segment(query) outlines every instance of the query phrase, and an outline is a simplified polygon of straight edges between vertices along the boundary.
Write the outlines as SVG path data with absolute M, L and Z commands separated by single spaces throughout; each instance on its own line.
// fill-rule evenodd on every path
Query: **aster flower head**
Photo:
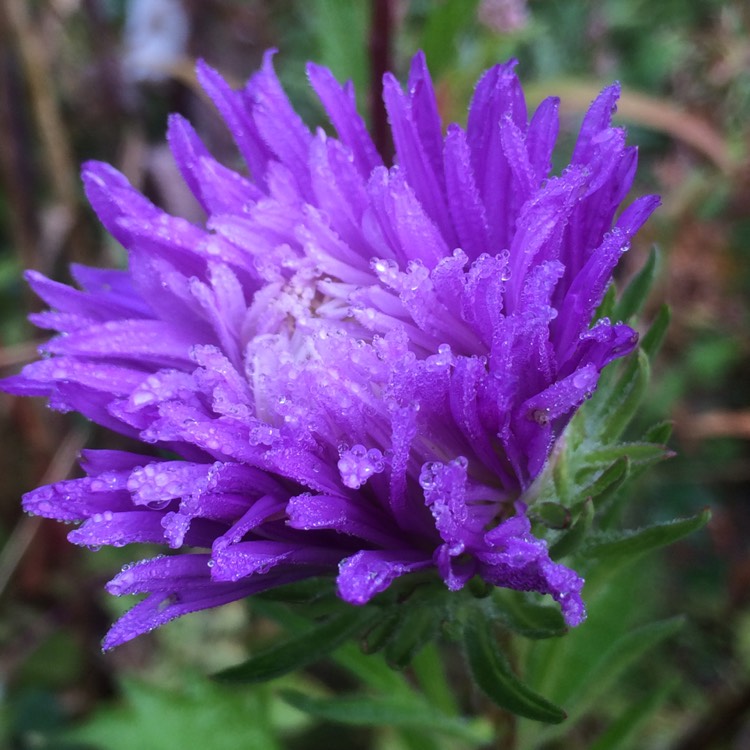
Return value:
M 654 195 L 636 199 L 615 218 L 633 182 L 638 155 L 611 122 L 619 87 L 609 86 L 593 103 L 583 122 L 568 168 L 552 176 L 551 160 L 558 129 L 558 100 L 546 99 L 529 118 L 514 61 L 488 70 L 476 85 L 466 128 L 452 123 L 444 132 L 424 56 L 413 58 L 406 90 L 388 73 L 382 87 L 396 151 L 395 165 L 385 165 L 355 108 L 354 92 L 321 67 L 308 65 L 308 78 L 337 134 L 309 130 L 292 108 L 278 82 L 268 52 L 260 69 L 242 90 L 233 91 L 212 68 L 200 63 L 197 74 L 235 139 L 248 171 L 236 172 L 216 162 L 186 120 L 173 115 L 167 136 L 180 172 L 208 216 L 202 227 L 162 212 L 106 164 L 88 163 L 82 172 L 87 194 L 103 225 L 128 251 L 127 271 L 72 267 L 78 290 L 29 272 L 27 280 L 52 310 L 32 316 L 34 323 L 59 333 L 42 347 L 45 357 L 1 385 L 7 392 L 47 397 L 53 409 L 78 411 L 93 421 L 151 446 L 141 454 L 90 449 L 81 458 L 86 476 L 37 489 L 24 498 L 27 511 L 81 524 L 69 534 L 72 542 L 93 547 L 143 542 L 166 544 L 176 553 L 135 563 L 108 583 L 111 594 L 148 594 L 111 629 L 104 646 L 112 647 L 180 615 L 312 576 L 334 575 L 340 598 L 362 606 L 407 573 L 432 570 L 454 591 L 476 576 L 492 585 L 552 595 L 570 626 L 583 621 L 582 578 L 550 557 L 546 542 L 533 535 L 525 501 L 570 418 L 595 389 L 602 368 L 634 348 L 638 337 L 627 324 L 593 319 L 620 256 L 659 201 Z

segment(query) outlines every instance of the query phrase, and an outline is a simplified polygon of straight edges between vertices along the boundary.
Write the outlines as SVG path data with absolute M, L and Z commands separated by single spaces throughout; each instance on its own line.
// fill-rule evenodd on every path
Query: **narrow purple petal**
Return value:
M 552 168 L 552 156 L 559 130 L 559 108 L 560 100 L 556 97 L 549 97 L 541 102 L 530 121 L 526 139 L 528 151 L 528 157 L 538 184 L 548 176 Z
M 465 133 L 458 125 L 451 125 L 445 140 L 445 174 L 447 198 L 451 216 L 455 227 L 459 244 L 470 259 L 475 258 L 489 249 L 488 227 L 485 209 L 477 188 L 471 163 L 471 156 Z
M 260 135 L 249 110 L 245 105 L 240 94 L 232 90 L 220 75 L 203 61 L 199 60 L 196 67 L 198 81 L 211 99 L 228 127 L 242 156 L 245 160 L 254 180 L 261 188 L 265 186 L 265 180 L 268 163 L 271 158 L 271 151 Z
M 132 360 L 155 365 L 190 364 L 190 349 L 196 343 L 188 332 L 157 320 L 126 320 L 124 321 L 112 321 L 92 326 L 87 331 L 76 331 L 63 338 L 56 338 L 45 345 L 46 351 L 56 355 Z
M 583 121 L 571 160 L 572 164 L 584 164 L 591 158 L 592 149 L 596 141 L 596 137 L 610 125 L 612 117 L 616 109 L 616 104 L 620 94 L 620 83 L 615 83 L 602 91 L 590 107 Z
M 395 579 L 409 573 L 429 567 L 432 560 L 420 557 L 419 553 L 408 551 L 398 551 L 392 552 L 363 550 L 340 562 L 337 582 L 339 597 L 352 604 L 359 605 L 365 604 L 377 594 L 386 590 Z
M 234 171 L 219 164 L 211 155 L 190 124 L 179 115 L 172 115 L 169 119 L 167 138 L 176 163 L 185 181 L 198 201 L 207 213 L 242 212 L 251 203 L 261 198 L 263 193 L 257 186 Z
M 360 175 L 365 179 L 377 166 L 383 166 L 382 160 L 375 147 L 362 119 L 356 110 L 356 103 L 353 96 L 338 84 L 331 72 L 325 68 L 308 62 L 307 73 L 311 85 L 323 104 L 341 140 L 351 151 Z

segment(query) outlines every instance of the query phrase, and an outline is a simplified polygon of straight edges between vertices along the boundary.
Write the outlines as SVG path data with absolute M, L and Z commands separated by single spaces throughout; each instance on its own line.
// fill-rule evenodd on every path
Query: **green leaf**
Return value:
M 710 519 L 710 510 L 706 509 L 692 517 L 654 525 L 640 529 L 617 533 L 610 533 L 591 538 L 583 550 L 585 556 L 613 562 L 620 562 L 634 559 L 642 555 L 670 544 L 702 528 Z
M 328 596 L 335 596 L 332 578 L 315 577 L 292 583 L 282 585 L 254 595 L 253 599 L 254 603 L 258 599 L 276 602 L 283 602 L 306 603 L 315 601 Z
M 611 464 L 619 459 L 626 458 L 633 464 L 647 463 L 651 464 L 673 455 L 663 444 L 632 442 L 627 442 L 599 447 L 586 453 L 584 459 L 585 463 L 589 465 L 600 465 Z
M 350 640 L 337 649 L 331 656 L 336 663 L 353 674 L 366 685 L 376 691 L 395 695 L 400 694 L 412 695 L 413 690 L 402 673 L 395 671 L 388 666 L 380 654 L 366 654 L 361 651 L 358 644 Z
M 546 502 L 535 503 L 530 509 L 529 514 L 533 520 L 538 521 L 548 528 L 561 530 L 569 528 L 572 522 L 571 513 L 570 509 L 559 503 L 546 501 Z
M 610 283 L 601 302 L 598 307 L 592 320 L 598 320 L 605 317 L 610 318 L 614 317 L 617 300 L 617 290 L 614 283 Z
M 416 653 L 422 648 L 435 636 L 441 620 L 441 612 L 433 606 L 422 606 L 412 603 L 406 603 L 403 614 L 397 623 L 392 637 L 386 642 L 384 653 L 386 661 L 390 666 L 396 669 L 402 669 L 409 665 Z
M 367 53 L 367 33 L 369 21 L 367 4 L 345 0 L 315 0 L 309 17 L 316 31 L 319 50 L 317 60 L 320 64 L 330 69 L 338 80 L 342 82 L 350 80 L 354 83 L 360 105 L 366 105 L 367 92 L 369 83 L 369 69 Z
M 397 607 L 392 607 L 385 610 L 382 615 L 361 637 L 361 645 L 362 651 L 366 654 L 372 654 L 382 650 L 392 639 L 400 626 L 404 610 Z
M 608 395 L 607 403 L 599 418 L 601 434 L 605 436 L 610 441 L 616 439 L 625 429 L 634 415 L 646 391 L 650 375 L 650 368 L 648 358 L 640 349 L 631 357 L 622 374 Z
M 594 502 L 590 497 L 583 502 L 580 515 L 570 530 L 559 538 L 551 547 L 549 552 L 551 559 L 557 560 L 567 555 L 573 554 L 582 544 L 591 526 L 594 516 Z
M 672 433 L 674 424 L 670 419 L 656 424 L 647 430 L 643 437 L 642 442 L 657 443 L 666 445 Z
M 465 720 L 445 715 L 418 699 L 406 700 L 402 697 L 386 696 L 339 696 L 331 698 L 314 698 L 297 691 L 285 690 L 280 693 L 282 698 L 297 709 L 317 718 L 350 725 L 366 726 L 408 728 L 455 737 L 475 745 L 485 744 L 493 738 L 492 726 L 485 720 Z
M 109 750 L 131 750 L 139 747 L 151 750 L 184 750 L 188 748 L 210 748 L 214 750 L 235 750 L 239 748 L 261 748 L 271 750 L 279 748 L 256 691 L 242 691 L 208 682 L 195 674 L 178 689 L 174 686 L 164 687 L 133 680 L 123 681 L 124 704 L 101 709 L 81 726 L 66 734 L 63 739 Z
M 587 750 L 622 750 L 633 745 L 628 744 L 638 730 L 648 719 L 660 707 L 675 688 L 677 681 L 671 681 L 656 689 L 648 689 L 643 697 L 620 715 L 596 741 Z
M 432 641 L 413 658 L 411 666 L 411 671 L 427 703 L 434 708 L 449 716 L 457 716 L 461 713 L 453 687 L 446 676 L 445 652 L 441 650 L 436 642 Z
M 582 489 L 581 494 L 587 499 L 591 499 L 597 509 L 606 503 L 609 499 L 624 483 L 630 475 L 631 461 L 629 455 L 622 455 L 611 464 L 598 474 L 593 481 Z
M 576 715 L 581 715 L 590 706 L 633 665 L 655 646 L 678 632 L 684 624 L 684 617 L 675 617 L 647 624 L 630 631 L 619 638 L 603 655 L 582 686 L 582 692 L 578 695 L 570 695 L 569 699 Z
M 544 639 L 564 635 L 568 630 L 558 607 L 551 607 L 530 602 L 524 594 L 507 589 L 497 588 L 492 591 L 492 616 L 511 631 L 530 639 Z
M 646 262 L 625 288 L 616 306 L 612 317 L 619 321 L 625 321 L 640 312 L 646 301 L 656 275 L 658 252 L 653 247 Z
M 338 648 L 331 654 L 331 658 L 341 666 L 349 671 L 374 690 L 394 693 L 406 691 L 411 694 L 411 688 L 400 674 L 388 667 L 380 656 L 363 654 L 359 644 L 350 639 Z M 252 605 L 254 611 L 272 619 L 284 626 L 289 632 L 303 634 L 309 631 L 310 620 L 287 607 L 276 602 L 254 596 Z M 362 630 L 367 631 L 367 623 Z
M 632 630 L 637 624 L 634 600 L 649 609 L 648 592 L 643 592 L 643 580 L 650 570 L 649 561 L 642 559 L 631 567 L 621 566 L 601 581 L 589 573 L 584 591 L 588 616 L 587 621 L 572 630 L 563 638 L 534 642 L 528 650 L 524 674 L 531 687 L 572 712 L 576 709 L 572 697 L 583 693 L 594 670 L 616 640 Z M 547 727 L 545 732 L 554 732 L 553 727 Z M 606 566 L 596 566 L 597 572 Z M 531 741 L 527 746 L 536 747 Z
M 271 679 L 306 666 L 318 660 L 335 649 L 356 633 L 364 628 L 378 614 L 374 609 L 347 607 L 344 610 L 320 623 L 314 623 L 305 631 L 294 635 L 281 643 L 271 645 L 245 662 L 217 673 L 214 677 L 223 681 L 240 682 L 259 682 Z
M 445 0 L 440 3 L 429 4 L 430 11 L 424 25 L 418 47 L 424 51 L 432 76 L 436 79 L 444 71 L 450 68 L 459 48 L 455 38 L 473 19 L 478 0 Z
M 649 359 L 653 359 L 655 355 L 658 351 L 663 341 L 671 319 L 671 310 L 666 304 L 661 306 L 645 335 L 641 338 L 640 347 Z
M 478 617 L 467 624 L 464 635 L 465 649 L 467 661 L 476 683 L 485 694 L 499 706 L 515 714 L 541 722 L 552 723 L 559 723 L 565 720 L 567 716 L 563 710 L 529 688 L 514 674 L 506 657 L 500 650 L 493 635 L 491 625 L 485 617 Z

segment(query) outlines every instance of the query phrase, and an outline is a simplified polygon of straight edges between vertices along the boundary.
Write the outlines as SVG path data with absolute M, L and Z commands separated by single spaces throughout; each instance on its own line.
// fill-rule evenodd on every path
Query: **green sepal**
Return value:
M 658 253 L 654 246 L 650 252 L 647 260 L 625 288 L 615 308 L 612 316 L 614 320 L 625 321 L 637 314 L 642 308 L 645 303 L 656 276 Z
M 579 505 L 589 499 L 593 501 L 596 509 L 605 504 L 611 495 L 619 489 L 629 477 L 632 464 L 629 455 L 622 455 L 601 471 L 596 474 L 594 479 L 584 486 L 580 493 L 584 499 Z M 577 473 L 577 480 L 581 481 L 585 475 L 593 468 L 588 466 Z
M 464 635 L 465 653 L 468 665 L 478 687 L 497 705 L 517 715 L 545 723 L 560 723 L 568 717 L 565 711 L 552 703 L 520 681 L 511 668 L 507 658 L 500 649 L 493 635 L 491 623 L 484 617 L 477 617 L 465 624 Z
M 539 522 L 547 528 L 561 530 L 569 528 L 572 522 L 571 512 L 570 509 L 559 503 L 547 501 L 536 503 L 529 509 L 529 517 L 533 520 Z
M 695 516 L 650 526 L 640 529 L 616 533 L 610 532 L 590 537 L 581 554 L 589 558 L 606 559 L 610 562 L 619 562 L 637 558 L 642 555 L 670 544 L 702 528 L 710 519 L 711 514 L 709 509 L 705 509 Z
M 666 445 L 672 435 L 674 424 L 671 420 L 667 420 L 658 423 L 649 428 L 643 436 L 642 442 L 657 443 Z
M 282 690 L 279 695 L 295 708 L 317 718 L 350 725 L 383 727 L 387 726 L 404 729 L 412 729 L 451 736 L 467 742 L 474 746 L 486 744 L 492 740 L 493 732 L 491 725 L 484 719 L 466 720 L 446 715 L 418 698 L 407 698 L 403 696 L 338 696 L 331 698 L 314 698 L 294 690 Z
M 550 548 L 549 553 L 552 560 L 556 560 L 576 552 L 582 544 L 592 524 L 595 511 L 594 502 L 590 496 L 582 502 L 579 516 L 571 528 L 564 534 L 558 538 Z
M 523 593 L 503 588 L 494 588 L 491 597 L 491 609 L 492 617 L 509 630 L 526 638 L 537 640 L 562 636 L 569 631 L 558 606 L 553 607 L 530 602 Z
M 434 606 L 430 606 L 429 602 L 425 605 L 410 602 L 403 605 L 403 613 L 396 624 L 393 634 L 385 643 L 384 654 L 386 662 L 394 669 L 404 669 L 410 664 L 413 657 L 436 635 L 441 619 L 441 611 Z
M 217 673 L 213 676 L 221 681 L 242 682 L 260 682 L 275 678 L 313 663 L 343 644 L 347 639 L 363 629 L 379 614 L 374 608 L 358 608 L 347 606 L 339 612 L 280 643 L 276 643 L 261 651 L 245 662 Z
M 368 654 L 376 653 L 384 648 L 387 644 L 394 636 L 399 628 L 404 610 L 397 607 L 391 607 L 384 610 L 381 616 L 367 631 L 363 633 L 360 639 L 360 646 L 363 653 Z

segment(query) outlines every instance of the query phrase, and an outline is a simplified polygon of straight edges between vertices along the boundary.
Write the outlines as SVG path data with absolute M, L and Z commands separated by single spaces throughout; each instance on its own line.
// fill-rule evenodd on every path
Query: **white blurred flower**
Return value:
M 169 75 L 169 70 L 184 56 L 189 34 L 189 18 L 180 0 L 129 0 L 124 34 L 125 40 L 125 51 L 123 57 L 123 73 L 125 78 L 134 82 L 152 81 L 156 82 L 165 80 Z

